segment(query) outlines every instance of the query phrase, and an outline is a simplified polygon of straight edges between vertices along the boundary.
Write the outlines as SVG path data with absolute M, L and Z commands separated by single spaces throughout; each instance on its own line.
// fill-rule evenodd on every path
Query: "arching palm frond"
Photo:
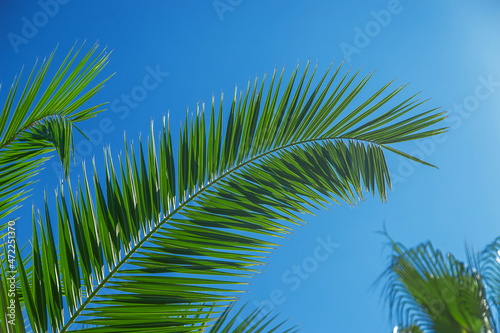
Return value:
M 43 61 L 39 68 L 35 65 L 24 87 L 21 86 L 21 73 L 14 81 L 7 96 L 0 118 L 0 220 L 12 213 L 28 195 L 33 179 L 45 161 L 51 157 L 46 154 L 57 150 L 67 177 L 69 170 L 71 153 L 73 146 L 73 129 L 76 123 L 92 117 L 100 111 L 98 105 L 82 108 L 85 103 L 100 90 L 104 82 L 93 85 L 95 78 L 101 71 L 108 61 L 108 56 L 102 51 L 96 55 L 99 46 L 95 45 L 78 61 L 78 55 L 81 49 L 74 52 L 70 51 L 49 83 L 44 82 L 54 55 L 54 51 L 48 59 Z M 2 222 L 2 230 L 7 225 Z
M 361 100 L 371 75 L 358 79 L 358 73 L 341 73 L 340 65 L 330 78 L 325 74 L 317 85 L 312 85 L 314 73 L 307 79 L 307 69 L 297 82 L 298 68 L 282 90 L 282 76 L 273 75 L 268 92 L 257 81 L 238 97 L 235 93 L 225 126 L 222 117 L 222 105 L 217 116 L 213 99 L 207 124 L 203 107 L 190 119 L 186 119 L 180 134 L 178 150 L 174 150 L 169 123 L 164 119 L 160 137 L 155 137 L 153 129 L 147 143 L 134 148 L 126 143 L 124 152 L 116 161 L 109 149 L 105 151 L 105 177 L 99 177 L 94 163 L 92 176 L 88 177 L 86 171 L 77 186 L 70 183 L 59 191 L 55 213 L 39 214 L 41 235 L 33 238 L 40 248 L 33 253 L 33 272 L 31 282 L 19 268 L 27 315 L 34 332 L 77 330 L 83 332 L 195 332 L 208 322 L 203 316 L 195 316 L 201 304 L 230 302 L 249 276 L 253 276 L 269 251 L 276 246 L 270 237 L 286 234 L 294 224 L 301 224 L 300 214 L 330 202 L 357 203 L 365 190 L 385 200 L 390 181 L 384 149 L 415 159 L 393 148 L 389 144 L 424 138 L 444 132 L 431 127 L 443 119 L 443 113 L 432 110 L 410 116 L 406 116 L 423 103 L 412 97 L 394 101 L 404 87 L 393 89 L 387 84 Z M 192 328 L 186 327 L 185 311 L 193 308 Z M 57 224 L 58 238 L 53 230 Z
M 384 294 L 389 304 L 391 313 L 403 327 L 417 326 L 422 332 L 460 332 L 481 333 L 494 332 L 495 323 L 488 300 L 484 280 L 479 270 L 458 260 L 450 253 L 444 255 L 429 242 L 421 244 L 414 248 L 408 249 L 402 245 L 391 240 L 393 251 L 392 261 L 390 266 L 381 278 L 387 280 L 384 289 Z

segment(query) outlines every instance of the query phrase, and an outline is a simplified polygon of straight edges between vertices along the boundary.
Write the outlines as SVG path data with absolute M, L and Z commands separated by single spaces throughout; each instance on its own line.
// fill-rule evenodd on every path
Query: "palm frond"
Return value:
M 390 84 L 385 85 L 361 102 L 357 101 L 372 75 L 358 79 L 359 72 L 342 74 L 340 65 L 331 77 L 326 73 L 317 85 L 312 84 L 315 71 L 308 79 L 306 70 L 299 78 L 297 88 L 298 67 L 282 91 L 283 71 L 279 77 L 274 72 L 267 95 L 257 81 L 238 97 L 235 91 L 228 117 L 223 126 L 222 98 L 217 117 L 214 99 L 206 123 L 204 104 L 191 119 L 187 117 L 180 131 L 178 150 L 174 151 L 169 122 L 164 119 L 162 132 L 156 137 L 152 126 L 150 139 L 136 148 L 125 143 L 125 149 L 116 162 L 109 149 L 105 150 L 105 177 L 99 177 L 95 163 L 90 178 L 86 172 L 76 187 L 70 182 L 59 189 L 55 214 L 40 213 L 40 252 L 34 256 L 32 265 L 38 267 L 30 284 L 23 288 L 24 303 L 34 332 L 77 330 L 99 332 L 179 332 L 185 329 L 185 311 L 209 303 L 227 304 L 257 270 L 275 244 L 270 237 L 284 235 L 296 224 L 302 224 L 300 215 L 331 202 L 357 204 L 366 190 L 384 200 L 391 182 L 383 150 L 390 144 L 423 138 L 441 133 L 443 129 L 432 129 L 445 115 L 433 109 L 410 117 L 405 116 L 423 103 L 412 97 L 393 103 L 403 88 L 389 89 Z M 196 333 L 207 321 L 194 311 L 190 323 Z M 58 240 L 51 225 L 58 225 Z M 43 296 L 37 288 L 43 284 Z M 48 322 L 43 319 L 42 312 L 47 314 Z M 22 282 L 27 280 L 21 269 Z
M 397 322 L 404 327 L 417 326 L 422 332 L 472 332 L 476 333 L 494 332 L 494 320 L 486 294 L 486 290 L 483 277 L 477 269 L 458 260 L 450 253 L 444 255 L 429 242 L 421 244 L 414 248 L 408 249 L 391 239 L 390 244 L 393 250 L 391 264 L 381 278 L 386 281 L 383 291 L 384 297 L 388 302 L 392 315 L 396 317 Z
M 487 245 L 484 250 L 480 254 L 480 261 L 482 274 L 484 278 L 489 298 L 489 303 L 495 307 L 497 315 L 497 320 L 500 320 L 500 237 L 497 237 L 494 241 Z
M 94 80 L 108 62 L 108 56 L 103 50 L 97 54 L 98 45 L 94 45 L 82 58 L 78 59 L 81 48 L 75 51 L 71 50 L 48 83 L 44 83 L 55 53 L 54 51 L 39 67 L 35 64 L 23 88 L 21 81 L 22 72 L 12 84 L 0 117 L 0 190 L 0 220 L 12 213 L 28 195 L 35 176 L 54 150 L 59 154 L 66 176 L 68 176 L 71 152 L 73 148 L 73 134 L 72 130 L 76 123 L 92 117 L 101 111 L 102 104 L 83 108 L 84 104 L 99 91 L 106 80 L 94 85 Z
M 224 310 L 224 311 L 206 332 L 207 333 L 258 333 L 262 332 L 271 333 L 294 333 L 299 331 L 297 326 L 285 328 L 286 321 L 277 322 L 278 315 L 274 315 L 270 312 L 265 315 L 262 307 L 256 309 L 242 319 L 240 317 L 246 306 L 242 306 L 235 314 L 235 304 L 233 303 Z

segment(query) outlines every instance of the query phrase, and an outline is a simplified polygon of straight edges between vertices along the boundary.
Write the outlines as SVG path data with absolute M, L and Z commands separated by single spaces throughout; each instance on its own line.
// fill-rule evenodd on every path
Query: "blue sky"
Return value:
M 302 332 L 390 332 L 392 328 L 386 309 L 380 301 L 379 292 L 370 287 L 388 263 L 384 237 L 374 233 L 385 225 L 392 237 L 411 247 L 428 239 L 444 251 L 451 251 L 463 258 L 464 240 L 479 250 L 500 234 L 499 184 L 500 102 L 500 2 L 492 0 L 319 1 L 260 1 L 234 0 L 181 2 L 175 1 L 109 2 L 60 0 L 55 7 L 52 1 L 6 1 L 0 3 L 0 101 L 4 101 L 7 87 L 23 65 L 30 69 L 37 57 L 44 58 L 59 44 L 58 60 L 78 41 L 86 40 L 89 46 L 96 41 L 114 51 L 106 73 L 116 73 L 96 98 L 95 102 L 109 102 L 107 111 L 81 126 L 93 139 L 91 146 L 78 136 L 76 142 L 80 155 L 88 160 L 94 155 L 101 162 L 102 146 L 108 144 L 117 152 L 121 149 L 125 129 L 129 139 L 137 138 L 139 132 L 148 133 L 151 119 L 158 121 L 169 111 L 174 128 L 184 119 L 187 107 L 195 111 L 197 102 L 209 100 L 222 91 L 232 95 L 235 86 L 246 87 L 247 81 L 284 66 L 288 76 L 297 63 L 318 62 L 320 72 L 325 70 L 334 58 L 339 62 L 343 59 L 354 68 L 363 67 L 363 72 L 378 70 L 370 86 L 375 88 L 395 78 L 397 85 L 409 83 L 408 93 L 422 92 L 422 98 L 432 98 L 428 106 L 449 109 L 449 132 L 441 137 L 401 146 L 438 166 L 440 170 L 406 163 L 392 155 L 388 160 L 395 185 L 385 205 L 370 197 L 356 208 L 333 206 L 306 219 L 310 225 L 296 230 L 270 258 L 264 272 L 253 280 L 243 299 L 253 305 L 271 299 L 278 312 L 293 323 L 301 323 Z M 39 187 L 53 191 L 60 178 L 56 163 L 49 162 L 40 176 Z M 19 224 L 29 224 L 31 205 L 42 206 L 41 191 L 36 191 L 19 213 Z M 304 266 L 311 272 L 294 273 L 293 266 Z M 334 244 L 326 250 L 316 250 L 326 241 Z M 28 237 L 29 228 L 21 227 L 21 237 Z M 137 99 L 127 102 L 123 96 L 133 94 Z M 80 167 L 74 167 L 74 175 L 78 175 Z

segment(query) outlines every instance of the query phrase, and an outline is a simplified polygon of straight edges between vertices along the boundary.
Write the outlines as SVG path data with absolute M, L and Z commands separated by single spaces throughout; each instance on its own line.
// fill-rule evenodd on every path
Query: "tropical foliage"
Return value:
M 394 328 L 393 333 L 422 333 L 422 332 L 418 326 L 414 325 L 410 326 L 412 327 L 401 327 L 401 328 L 397 326 Z
M 33 249 L 30 258 L 19 262 L 19 300 L 30 329 L 36 332 L 67 332 L 73 330 L 99 332 L 188 332 L 217 331 L 252 332 L 267 330 L 268 321 L 231 326 L 226 308 L 274 247 L 276 237 L 286 234 L 295 225 L 302 223 L 301 215 L 330 202 L 356 204 L 367 190 L 384 201 L 391 184 L 384 151 L 393 152 L 418 162 L 428 164 L 394 148 L 393 144 L 440 134 L 444 129 L 434 127 L 445 115 L 435 109 L 413 114 L 423 103 L 414 96 L 399 98 L 404 87 L 391 88 L 389 83 L 370 93 L 366 86 L 373 74 L 359 77 L 359 72 L 344 71 L 342 65 L 327 72 L 316 81 L 313 73 L 308 78 L 309 64 L 301 75 L 296 68 L 287 83 L 275 70 L 268 85 L 256 82 L 239 95 L 235 91 L 227 118 L 223 120 L 222 97 L 218 108 L 213 98 L 207 113 L 203 103 L 196 114 L 186 118 L 177 142 L 173 138 L 168 119 L 164 118 L 158 135 L 152 124 L 149 138 L 135 146 L 125 141 L 124 152 L 117 157 L 107 148 L 102 167 L 92 163 L 90 175 L 84 166 L 84 176 L 77 182 L 62 183 L 56 195 L 57 205 L 33 212 Z M 3 276 L 4 298 L 7 283 Z M 221 319 L 215 321 L 218 312 Z
M 264 309 L 260 308 L 254 310 L 238 323 L 238 319 L 245 307 L 244 306 L 234 314 L 234 303 L 225 309 L 224 311 L 214 323 L 207 333 L 223 333 L 227 332 L 240 333 L 278 332 L 287 333 L 292 333 L 300 331 L 295 327 L 289 328 L 285 330 L 283 327 L 286 321 L 276 323 L 276 315 L 271 317 L 271 313 L 264 314 L 262 313 Z
M 54 52 L 38 67 L 34 66 L 24 87 L 20 86 L 21 73 L 13 82 L 6 99 L 0 118 L 0 220 L 13 213 L 27 196 L 36 175 L 45 161 L 50 158 L 50 153 L 56 150 L 64 167 L 65 175 L 68 176 L 73 140 L 73 130 L 78 122 L 91 118 L 101 111 L 99 105 L 82 108 L 84 104 L 100 90 L 106 80 L 94 85 L 95 78 L 108 62 L 108 56 L 104 50 L 95 55 L 99 45 L 95 45 L 80 60 L 76 60 L 80 50 L 70 52 L 48 84 L 44 82 L 54 55 Z M 7 226 L 2 222 L 2 230 Z
M 462 262 L 450 253 L 444 254 L 427 242 L 410 249 L 405 248 L 402 244 L 390 240 L 393 253 L 390 266 L 381 277 L 385 281 L 384 292 L 393 316 L 400 327 L 413 327 L 408 331 L 445 333 L 450 332 L 479 333 L 498 332 L 499 301 L 500 261 L 500 237 L 479 254 L 475 254 L 468 249 L 467 263 Z M 404 328 L 397 331 L 404 332 Z

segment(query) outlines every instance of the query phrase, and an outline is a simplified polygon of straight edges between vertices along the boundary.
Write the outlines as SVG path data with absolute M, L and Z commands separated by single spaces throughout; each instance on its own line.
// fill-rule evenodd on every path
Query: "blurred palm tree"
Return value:
M 430 242 L 423 243 L 413 248 L 409 249 L 389 238 L 393 253 L 391 259 L 391 263 L 378 282 L 384 281 L 383 294 L 388 303 L 391 313 L 391 317 L 395 319 L 399 328 L 395 332 L 449 333 L 453 332 L 468 333 L 488 333 L 498 332 L 497 320 L 500 313 L 498 305 L 499 296 L 500 266 L 500 238 L 488 246 L 481 253 L 475 253 L 467 247 L 467 260 L 465 264 L 450 253 L 445 254 L 434 248 Z
M 410 326 L 412 327 L 400 327 L 396 326 L 393 331 L 393 333 L 422 333 L 422 332 L 418 326 L 414 325 Z

